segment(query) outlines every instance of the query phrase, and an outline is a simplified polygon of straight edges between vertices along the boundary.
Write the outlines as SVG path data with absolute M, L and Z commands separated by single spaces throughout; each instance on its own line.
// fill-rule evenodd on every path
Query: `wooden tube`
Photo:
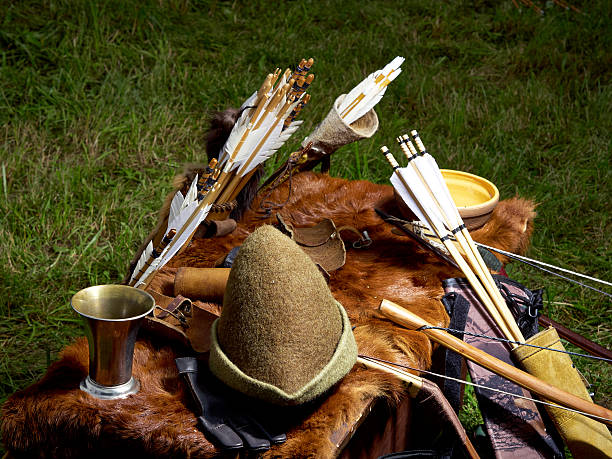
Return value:
M 229 274 L 230 268 L 203 268 L 181 267 L 177 272 L 174 283 L 174 296 L 180 295 L 195 300 L 199 300 L 215 302 L 222 302 Z
M 593 403 L 589 402 L 549 384 L 494 357 L 472 346 L 442 330 L 430 329 L 421 330 L 431 339 L 460 354 L 466 358 L 540 396 L 545 399 L 571 409 L 580 411 L 588 416 L 594 416 L 597 421 L 612 425 L 612 411 Z M 400 325 L 413 330 L 431 326 L 428 322 L 415 314 L 388 300 L 382 300 L 379 309 L 387 317 Z

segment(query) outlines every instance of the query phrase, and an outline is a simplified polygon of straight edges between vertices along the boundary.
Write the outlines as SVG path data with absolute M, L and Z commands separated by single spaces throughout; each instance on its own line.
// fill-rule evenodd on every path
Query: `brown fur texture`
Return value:
M 211 121 L 209 130 L 207 134 L 206 143 L 206 148 L 209 162 L 213 158 L 218 158 L 221 150 L 225 143 L 236 121 L 240 115 L 239 110 L 231 108 L 220 112 L 215 113 Z
M 114 402 L 98 401 L 78 391 L 78 383 L 87 373 L 87 342 L 81 339 L 65 351 L 40 382 L 12 396 L 4 405 L 2 427 L 4 444 L 12 452 L 45 457 L 73 457 L 103 455 L 123 456 L 140 450 L 139 456 L 166 457 L 210 457 L 216 450 L 197 428 L 192 406 L 178 377 L 173 360 L 178 355 L 169 347 L 156 347 L 148 341 L 139 341 L 135 351 L 134 374 L 141 382 L 141 392 L 125 400 Z M 398 327 L 380 316 L 377 310 L 382 298 L 391 300 L 419 314 L 434 325 L 447 325 L 448 318 L 439 299 L 443 294 L 441 280 L 460 275 L 408 238 L 395 235 L 373 210 L 378 207 L 391 214 L 398 215 L 391 187 L 360 181 L 349 181 L 307 172 L 293 178 L 294 191 L 289 202 L 280 212 L 285 220 L 298 227 L 314 225 L 325 217 L 333 219 L 337 227 L 349 225 L 368 232 L 373 241 L 369 249 L 351 249 L 352 235 L 346 233 L 347 257 L 345 266 L 332 273 L 329 285 L 334 297 L 343 304 L 355 328 L 354 332 L 360 353 L 424 369 L 431 365 L 432 344 L 423 334 Z M 404 392 L 403 384 L 385 374 L 356 364 L 351 372 L 324 397 L 300 411 L 288 412 L 288 441 L 274 448 L 263 457 L 331 457 L 338 452 L 330 439 L 333 432 L 358 417 L 366 402 L 380 396 L 393 405 Z M 509 251 L 520 252 L 526 248 L 531 234 L 535 207 L 532 202 L 516 198 L 500 202 L 487 225 L 472 233 L 475 240 Z M 159 290 L 170 281 L 178 266 L 211 267 L 233 247 L 240 244 L 258 226 L 276 221 L 273 216 L 262 220 L 256 212 L 248 211 L 234 233 L 219 239 L 195 239 L 188 248 L 171 262 L 171 266 L 157 276 L 151 287 Z M 271 198 L 281 202 L 287 194 L 286 184 L 275 190 Z

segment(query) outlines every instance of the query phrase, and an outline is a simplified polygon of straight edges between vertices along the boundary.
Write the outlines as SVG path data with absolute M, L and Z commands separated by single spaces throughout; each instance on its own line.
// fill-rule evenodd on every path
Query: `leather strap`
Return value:
M 609 350 L 593 342 L 573 331 L 542 314 L 538 317 L 541 324 L 546 327 L 552 326 L 558 331 L 559 336 L 563 338 L 582 349 L 588 352 L 592 355 L 609 359 L 612 359 L 612 351 Z
M 161 311 L 155 316 L 161 320 L 177 310 L 182 311 L 180 313 L 189 314 L 191 309 L 191 300 L 181 295 L 178 295 L 173 299 L 165 306 L 159 304 Z

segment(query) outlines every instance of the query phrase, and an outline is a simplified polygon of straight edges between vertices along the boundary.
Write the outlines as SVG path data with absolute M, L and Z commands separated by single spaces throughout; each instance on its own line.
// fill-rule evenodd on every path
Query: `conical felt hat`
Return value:
M 263 226 L 249 236 L 240 249 L 229 276 L 221 316 L 213 324 L 211 335 L 210 370 L 221 380 L 234 389 L 256 398 L 280 405 L 296 405 L 312 400 L 326 391 L 348 373 L 356 361 L 357 349 L 347 314 L 341 304 L 335 301 L 321 273 L 308 256 L 289 238 L 271 226 Z

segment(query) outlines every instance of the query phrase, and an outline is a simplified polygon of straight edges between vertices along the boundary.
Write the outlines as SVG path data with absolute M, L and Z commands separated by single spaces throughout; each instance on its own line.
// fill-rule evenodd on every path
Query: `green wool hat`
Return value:
M 229 386 L 247 395 L 278 405 L 297 405 L 312 400 L 327 390 L 348 373 L 356 361 L 357 349 L 349 319 L 342 305 L 333 298 L 324 278 L 316 266 L 297 244 L 272 226 L 266 225 L 258 229 L 244 241 L 231 269 L 225 293 L 222 314 L 212 325 L 209 365 L 212 373 Z

